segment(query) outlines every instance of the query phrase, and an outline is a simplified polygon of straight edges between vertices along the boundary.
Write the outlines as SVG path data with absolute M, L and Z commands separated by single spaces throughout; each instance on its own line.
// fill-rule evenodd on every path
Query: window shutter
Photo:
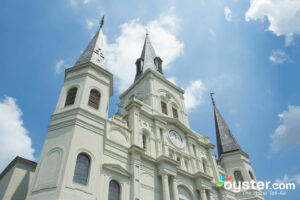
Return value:
M 88 105 L 96 109 L 99 109 L 100 98 L 100 94 L 97 90 L 93 89 L 92 89 L 90 93 Z
M 75 103 L 75 100 L 77 92 L 77 88 L 72 88 L 68 91 L 66 100 L 65 105 L 65 106 L 72 105 Z

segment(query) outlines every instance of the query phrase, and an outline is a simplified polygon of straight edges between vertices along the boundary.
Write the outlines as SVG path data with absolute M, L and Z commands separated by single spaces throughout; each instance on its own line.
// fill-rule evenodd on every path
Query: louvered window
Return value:
M 82 153 L 78 155 L 77 158 L 74 175 L 73 180 L 76 183 L 83 184 L 81 185 L 86 185 L 88 180 L 90 164 L 90 160 L 88 156 L 86 154 Z
M 112 180 L 111 182 L 110 180 L 109 187 L 109 193 L 108 200 L 120 200 L 120 187 L 118 183 L 114 180 Z
M 96 109 L 100 108 L 99 107 L 100 99 L 100 94 L 97 90 L 93 89 L 90 91 L 90 93 L 88 105 Z
M 250 170 L 249 173 L 251 180 L 255 180 L 252 172 Z
M 244 181 L 241 171 L 235 171 L 234 173 L 234 177 L 237 184 L 239 184 L 239 182 L 242 183 Z
M 168 114 L 167 109 L 167 104 L 165 102 L 161 101 L 161 105 L 162 113 L 163 113 L 167 115 Z
M 73 88 L 72 88 L 68 91 L 66 100 L 65 105 L 65 106 L 72 105 L 75 103 L 75 100 L 77 92 L 77 88 L 75 87 Z

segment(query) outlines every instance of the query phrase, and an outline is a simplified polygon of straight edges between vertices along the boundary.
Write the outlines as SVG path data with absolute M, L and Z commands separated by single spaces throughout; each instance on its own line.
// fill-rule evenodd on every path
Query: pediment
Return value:
M 169 124 L 171 124 L 181 130 L 181 131 L 190 135 L 193 137 L 197 137 L 199 136 L 195 134 L 192 130 L 187 127 L 181 122 L 177 119 L 172 118 L 170 117 L 158 115 L 155 116 L 155 117 L 160 119 L 160 120 L 164 121 Z
M 106 169 L 119 174 L 124 176 L 129 177 L 131 176 L 131 173 L 129 172 L 124 168 L 118 164 L 103 164 L 103 167 Z

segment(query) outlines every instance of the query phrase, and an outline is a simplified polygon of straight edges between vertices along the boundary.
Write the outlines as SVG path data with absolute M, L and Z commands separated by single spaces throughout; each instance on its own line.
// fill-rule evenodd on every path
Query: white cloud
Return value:
M 90 0 L 69 0 L 70 5 L 74 7 L 77 6 L 81 3 L 86 4 L 90 3 Z
M 4 99 L 0 99 L 0 144 L 1 148 L 0 155 L 0 173 L 16 156 L 20 156 L 34 161 L 34 155 L 33 157 L 34 150 L 31 145 L 32 145 L 31 139 L 28 135 L 28 131 L 23 127 L 22 112 L 16 103 L 16 99 L 9 97 L 5 97 Z
M 291 177 L 289 177 L 286 173 L 283 178 L 284 179 L 276 179 L 275 182 L 278 183 L 293 183 L 293 182 L 299 185 L 300 185 L 300 174 L 296 174 L 295 176 Z
M 149 31 L 150 39 L 157 55 L 161 57 L 163 61 L 163 70 L 169 70 L 171 67 L 171 63 L 183 52 L 184 44 L 176 39 L 176 33 L 179 28 L 179 19 L 173 14 L 172 9 L 167 12 L 160 15 L 158 19 L 150 21 L 145 24 L 140 23 L 139 19 L 135 19 L 121 25 L 121 33 L 114 43 L 106 45 L 106 53 L 107 67 L 110 72 L 113 73 L 117 80 L 117 88 L 119 93 L 123 92 L 126 89 L 133 83 L 135 74 L 135 60 L 140 57 L 145 37 L 145 26 Z
M 186 108 L 188 112 L 194 109 L 203 102 L 203 95 L 206 90 L 206 88 L 204 84 L 201 80 L 194 80 L 196 81 L 191 81 L 189 85 L 185 88 L 185 92 L 184 96 Z
M 209 28 L 209 32 L 212 37 L 215 37 L 216 33 L 215 32 L 212 28 Z
M 281 50 L 273 50 L 270 56 L 269 55 L 269 60 L 276 64 L 281 64 L 285 62 L 289 59 L 285 52 Z
M 77 6 L 77 1 L 75 0 L 69 0 L 71 6 Z
M 299 124 L 300 118 L 300 106 L 289 106 L 287 111 L 285 111 L 277 116 L 280 118 L 281 124 L 277 127 L 275 131 L 271 136 L 271 140 L 272 140 L 270 145 L 271 149 L 271 151 L 276 152 L 278 152 L 285 147 L 295 147 L 300 148 L 300 122 Z
M 65 69 L 69 67 L 65 62 L 64 60 L 60 60 L 56 63 L 55 68 L 55 70 L 58 75 L 62 70 L 63 69 Z
M 93 20 L 88 20 L 87 18 L 86 22 L 87 24 L 87 28 L 90 30 L 94 27 L 95 23 Z
M 235 78 L 233 74 L 228 74 L 222 73 L 224 74 L 221 74 L 212 78 L 205 82 L 205 84 L 208 88 L 211 91 L 217 94 L 221 93 L 221 92 L 227 88 L 228 88 L 234 84 L 234 78 Z
M 278 36 L 284 35 L 286 38 L 286 45 L 292 44 L 293 35 L 300 34 L 300 0 L 250 0 L 250 7 L 246 13 L 245 17 L 246 21 L 255 20 L 260 20 L 264 21 L 266 17 L 270 24 L 268 29 Z
M 229 9 L 231 8 L 225 7 L 224 8 L 225 19 L 230 22 L 232 21 L 232 11 Z

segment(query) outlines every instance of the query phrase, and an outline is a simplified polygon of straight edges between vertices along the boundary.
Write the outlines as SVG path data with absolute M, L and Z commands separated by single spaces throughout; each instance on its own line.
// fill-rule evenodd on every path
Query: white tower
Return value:
M 216 136 L 218 151 L 218 163 L 224 168 L 228 175 L 230 175 L 236 183 L 241 183 L 245 181 L 249 182 L 254 181 L 256 182 L 256 178 L 252 167 L 249 159 L 249 155 L 243 151 L 234 136 L 217 108 L 213 97 L 213 93 L 211 93 L 211 96 L 214 109 L 215 122 L 216 132 Z M 258 195 L 260 191 L 258 191 L 257 195 L 247 195 L 247 193 L 243 194 L 243 199 L 264 199 L 259 195 Z
M 103 138 L 108 112 L 109 103 L 113 90 L 113 75 L 104 69 L 105 61 L 103 51 L 103 35 L 102 31 L 103 21 L 103 17 L 99 29 L 82 54 L 73 67 L 69 68 L 65 71 L 65 78 L 63 87 L 54 113 L 51 117 L 51 122 L 48 129 L 48 133 L 41 154 L 32 183 L 27 196 L 27 200 L 62 199 L 70 199 L 74 200 L 79 199 L 96 199 L 100 177 L 100 173 L 97 173 L 101 165 L 101 156 L 103 149 Z

